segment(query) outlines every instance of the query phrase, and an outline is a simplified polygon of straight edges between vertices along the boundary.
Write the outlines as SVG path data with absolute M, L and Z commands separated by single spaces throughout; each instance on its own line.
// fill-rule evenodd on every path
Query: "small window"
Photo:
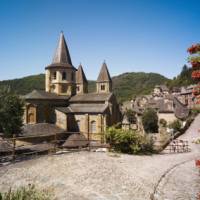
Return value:
M 80 120 L 78 120 L 76 121 L 77 125 L 77 131 L 81 131 L 80 130 L 81 125 Z
M 74 81 L 74 73 L 72 71 L 71 76 L 71 80 Z
M 96 133 L 96 121 L 91 121 L 90 128 L 90 132 L 92 133 Z
M 77 86 L 77 90 L 79 93 L 80 89 L 80 86 Z
M 105 89 L 105 85 L 101 85 L 101 90 L 104 91 Z
M 62 75 L 62 80 L 66 80 L 67 79 L 67 75 L 66 72 L 63 72 Z
M 57 73 L 55 71 L 53 74 L 53 79 L 56 80 L 57 78 Z

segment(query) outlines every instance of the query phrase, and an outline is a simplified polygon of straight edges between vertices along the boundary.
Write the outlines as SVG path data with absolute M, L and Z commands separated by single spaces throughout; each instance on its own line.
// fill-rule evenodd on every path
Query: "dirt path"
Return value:
M 42 157 L 38 159 L 31 160 L 0 168 L 0 191 L 6 191 L 11 186 L 15 188 L 21 185 L 26 185 L 30 183 L 34 184 L 42 188 L 48 188 L 52 189 L 59 200 L 144 200 L 148 200 L 153 192 L 155 186 L 162 175 L 167 171 L 180 163 L 189 160 L 193 160 L 199 156 L 199 145 L 191 144 L 192 149 L 191 153 L 169 154 L 146 156 L 121 155 L 116 157 L 106 153 L 82 152 L 76 153 Z M 183 164 L 179 169 L 175 168 L 169 172 L 159 185 L 157 195 L 159 200 L 175 200 L 182 199 L 186 200 L 193 199 L 191 195 L 187 196 L 184 194 L 196 194 L 200 187 L 198 174 L 193 161 Z M 180 138 L 192 141 L 200 135 L 197 131 L 200 125 L 200 114 L 185 134 Z
M 154 197 L 155 200 L 184 200 L 186 199 L 191 200 L 196 199 L 198 193 L 200 193 L 200 179 L 198 170 L 193 166 L 195 165 L 194 160 L 196 158 L 200 158 L 199 154 L 200 150 L 199 145 L 194 144 L 193 141 L 194 141 L 198 138 L 200 138 L 200 132 L 198 131 L 200 128 L 200 115 L 199 115 L 192 124 L 185 134 L 179 137 L 179 139 L 186 140 L 188 139 L 191 150 L 191 154 L 194 154 L 194 159 L 193 157 L 187 161 L 184 161 L 180 163 L 178 163 L 174 166 L 166 171 L 161 179 L 159 184 L 156 189 Z

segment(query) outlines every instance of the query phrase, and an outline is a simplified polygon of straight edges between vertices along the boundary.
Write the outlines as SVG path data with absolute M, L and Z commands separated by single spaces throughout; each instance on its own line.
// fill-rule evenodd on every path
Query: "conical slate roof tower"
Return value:
M 85 73 L 84 73 L 82 65 L 80 64 L 76 73 L 76 93 L 79 94 L 87 93 L 88 91 L 88 82 L 86 78 Z
M 97 79 L 97 84 L 96 82 L 97 88 L 97 93 L 107 93 L 112 92 L 112 80 L 111 78 L 106 64 L 105 61 L 104 61 L 101 68 L 99 75 Z
M 106 64 L 105 61 L 104 61 L 101 68 L 98 78 L 97 77 L 97 82 L 106 82 L 111 81 L 111 78 Z
M 75 94 L 75 81 L 76 83 L 75 77 L 76 69 L 72 64 L 72 63 L 69 51 L 63 32 L 61 32 L 58 43 L 55 53 L 53 57 L 52 63 L 45 68 L 46 72 L 45 71 L 46 92 L 56 93 L 56 94 L 60 95 L 64 95 L 71 96 Z

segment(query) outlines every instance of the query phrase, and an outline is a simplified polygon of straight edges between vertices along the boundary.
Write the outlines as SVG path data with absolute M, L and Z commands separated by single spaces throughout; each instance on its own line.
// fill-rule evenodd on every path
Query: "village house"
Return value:
M 78 70 L 73 66 L 69 51 L 63 33 L 61 33 L 58 44 L 52 63 L 45 68 L 45 91 L 35 90 L 24 96 L 26 104 L 25 109 L 24 123 L 32 126 L 43 123 L 48 124 L 53 124 L 57 127 L 68 132 L 82 132 L 87 138 L 89 133 L 91 138 L 99 138 L 104 131 L 106 127 L 115 124 L 120 121 L 120 110 L 115 96 L 112 92 L 112 81 L 106 63 L 103 62 L 99 75 L 96 82 L 96 92 L 92 93 L 88 93 L 88 83 L 82 65 L 79 65 Z
M 153 108 L 157 111 L 158 119 L 163 119 L 169 124 L 175 120 L 180 119 L 180 120 L 184 120 L 188 117 L 189 113 L 189 108 L 184 104 L 180 101 L 177 95 L 170 94 L 170 93 L 167 87 L 163 85 L 161 86 L 156 85 L 151 95 L 146 95 L 138 97 L 136 99 L 129 102 L 125 102 L 123 110 L 125 114 L 126 110 L 130 109 L 135 113 L 137 121 L 136 119 L 133 125 L 132 122 L 128 121 L 127 117 L 124 115 L 124 118 L 122 122 L 122 127 L 125 129 L 129 129 L 127 128 L 133 129 L 132 127 L 138 127 L 134 129 L 143 130 L 141 119 L 141 117 L 145 109 L 149 108 Z

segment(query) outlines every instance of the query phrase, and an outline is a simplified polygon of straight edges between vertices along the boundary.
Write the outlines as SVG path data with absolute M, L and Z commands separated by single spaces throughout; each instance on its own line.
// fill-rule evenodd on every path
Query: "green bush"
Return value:
M 193 108 L 191 111 L 191 113 L 195 116 L 200 113 L 200 108 Z
M 131 124 L 136 122 L 137 121 L 136 114 L 133 110 L 129 109 L 128 108 L 125 112 L 126 117 L 127 115 L 128 120 Z
M 168 122 L 164 119 L 160 119 L 159 123 L 164 127 L 166 127 L 167 123 Z
M 150 138 L 146 136 L 143 136 L 131 130 L 127 131 L 121 129 L 117 129 L 113 127 L 110 127 L 106 132 L 106 140 L 110 145 L 113 150 L 117 152 L 132 154 L 141 154 L 152 153 L 153 151 L 153 140 Z
M 46 190 L 41 190 L 41 191 L 36 189 L 34 185 L 30 185 L 27 187 L 21 187 L 16 190 L 9 189 L 9 191 L 4 193 L 1 193 L 0 191 L 0 200 L 53 200 L 53 195 L 49 192 Z
M 171 128 L 175 131 L 173 132 L 177 132 L 181 130 L 181 126 L 182 126 L 180 121 L 178 120 L 174 120 L 173 122 L 169 124 L 169 128 Z
M 151 108 L 147 109 L 146 109 L 143 114 L 142 118 L 142 122 L 144 129 L 146 133 L 157 133 L 158 131 L 158 118 L 157 114 L 155 110 Z

